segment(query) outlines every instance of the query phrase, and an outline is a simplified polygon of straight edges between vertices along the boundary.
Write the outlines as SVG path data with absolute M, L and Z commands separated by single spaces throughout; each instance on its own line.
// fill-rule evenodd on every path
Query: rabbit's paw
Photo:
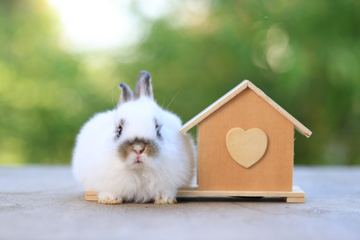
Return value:
M 156 200 L 155 200 L 154 204 L 166 204 L 166 202 L 161 198 Z
M 114 194 L 101 192 L 101 193 L 98 194 L 98 202 L 104 204 L 120 204 L 122 203 L 122 199 L 121 198 L 117 198 Z
M 104 204 L 108 204 L 112 205 L 117 204 L 121 204 L 122 202 L 122 200 L 120 199 L 111 199 L 108 197 L 106 197 L 102 199 L 99 198 L 98 202 Z
M 154 204 L 172 204 L 177 203 L 177 202 L 176 198 L 165 198 L 165 200 L 161 198 L 157 200 L 155 200 Z
M 168 198 L 167 202 L 168 204 L 172 204 L 177 203 L 177 199 L 175 198 Z

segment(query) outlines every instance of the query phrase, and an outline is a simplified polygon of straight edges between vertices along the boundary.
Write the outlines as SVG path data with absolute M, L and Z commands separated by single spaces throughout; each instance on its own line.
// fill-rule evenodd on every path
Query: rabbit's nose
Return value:
M 132 151 L 133 151 L 138 155 L 142 154 L 145 150 L 145 146 L 135 145 L 133 146 L 132 147 Z
M 139 155 L 143 153 L 144 149 L 140 150 L 132 150 L 138 155 Z

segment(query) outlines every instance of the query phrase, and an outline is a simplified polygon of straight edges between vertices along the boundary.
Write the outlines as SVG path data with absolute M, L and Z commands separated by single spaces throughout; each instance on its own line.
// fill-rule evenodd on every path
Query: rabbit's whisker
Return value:
M 165 109 L 166 111 L 168 108 L 175 98 L 179 93 L 179 91 L 173 98 Z

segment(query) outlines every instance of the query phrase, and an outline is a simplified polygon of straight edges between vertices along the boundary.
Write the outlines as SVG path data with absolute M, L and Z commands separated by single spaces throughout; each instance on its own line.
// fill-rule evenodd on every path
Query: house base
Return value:
M 305 203 L 305 192 L 297 186 L 293 186 L 293 190 L 288 192 L 286 191 L 210 191 L 198 190 L 197 187 L 191 188 L 187 188 L 179 189 L 177 196 L 221 196 L 244 197 L 280 197 L 286 200 L 286 202 L 293 203 Z
M 244 197 L 278 197 L 283 198 L 286 202 L 291 203 L 305 203 L 305 192 L 298 187 L 293 185 L 293 190 L 289 192 L 281 191 L 202 191 L 195 187 L 183 188 L 178 190 L 177 196 L 223 196 Z M 96 192 L 88 190 L 85 195 L 85 201 L 98 201 L 98 197 Z

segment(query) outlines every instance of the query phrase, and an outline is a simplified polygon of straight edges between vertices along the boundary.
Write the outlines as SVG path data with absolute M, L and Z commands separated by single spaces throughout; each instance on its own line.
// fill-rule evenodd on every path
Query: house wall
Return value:
M 226 190 L 249 191 L 292 191 L 294 143 L 294 125 L 251 90 L 247 88 L 223 106 L 199 123 L 198 130 L 198 146 L 199 150 L 198 169 L 198 178 L 199 190 Z M 232 159 L 227 149 L 225 140 L 227 132 L 234 127 L 240 127 L 246 130 L 253 128 L 260 128 L 265 131 L 268 137 L 268 147 L 263 157 L 256 163 L 248 169 L 240 165 Z

